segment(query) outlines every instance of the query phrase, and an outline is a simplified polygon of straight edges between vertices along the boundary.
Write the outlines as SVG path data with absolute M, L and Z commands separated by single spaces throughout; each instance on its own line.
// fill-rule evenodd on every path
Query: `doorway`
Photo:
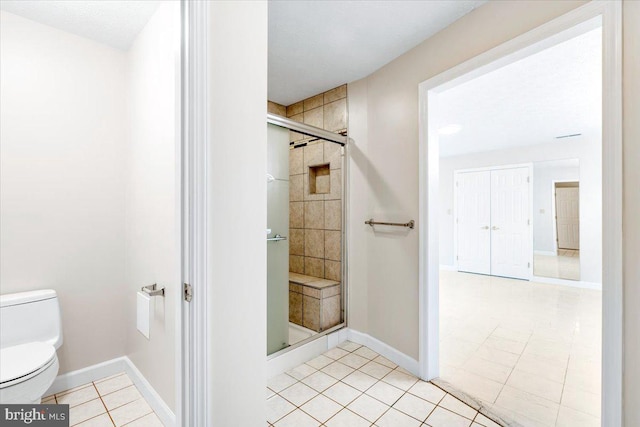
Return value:
M 619 168 L 621 163 L 620 110 L 620 65 L 616 55 L 620 49 L 616 42 L 620 36 L 620 4 L 595 4 L 591 3 L 548 24 L 421 84 L 420 90 L 421 102 L 420 162 L 421 180 L 421 217 L 423 226 L 420 232 L 420 298 L 421 327 L 420 340 L 420 361 L 423 379 L 432 379 L 440 376 L 439 349 L 439 264 L 438 213 L 439 205 L 438 174 L 438 123 L 435 116 L 438 96 L 444 91 L 467 82 L 474 78 L 566 40 L 578 34 L 595 19 L 603 21 L 604 70 L 603 85 L 603 194 L 603 263 L 602 278 L 607 285 L 602 294 L 603 363 L 602 400 L 602 425 L 619 425 L 621 421 L 621 321 L 616 314 L 621 308 L 621 268 L 615 259 L 620 256 L 621 229 L 621 196 L 614 191 L 622 183 Z

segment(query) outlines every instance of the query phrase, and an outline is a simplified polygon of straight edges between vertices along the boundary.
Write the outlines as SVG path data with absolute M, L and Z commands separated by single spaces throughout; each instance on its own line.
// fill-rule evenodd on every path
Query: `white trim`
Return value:
M 170 408 L 128 357 L 124 357 L 125 371 L 132 380 L 139 391 L 166 427 L 176 427 L 176 416 Z
M 623 279 L 622 218 L 623 192 L 622 105 L 622 1 L 616 0 L 607 2 L 597 2 L 598 8 L 603 15 L 603 155 L 602 159 L 603 173 L 602 177 L 603 231 L 603 263 L 602 282 L 607 285 L 603 287 L 602 365 L 602 426 L 623 426 L 623 317 L 624 313 L 623 296 Z
M 603 34 L 603 267 L 603 283 L 607 284 L 603 289 L 602 394 L 602 411 L 601 422 L 603 426 L 622 426 L 623 337 L 622 218 L 622 4 L 620 0 L 604 1 L 596 0 L 563 15 L 434 77 L 419 85 L 419 224 L 426 224 L 418 230 L 419 236 L 419 354 L 420 375 L 424 380 L 438 377 L 438 313 L 439 309 L 438 292 L 438 196 L 438 136 L 434 126 L 428 126 L 433 117 L 428 114 L 437 104 L 437 93 L 457 85 L 571 38 L 592 28 L 595 22 L 602 20 Z
M 367 334 L 351 329 L 347 329 L 348 340 L 355 343 L 363 345 L 367 347 L 415 375 L 419 377 L 419 371 L 420 369 L 418 361 L 383 342 Z
M 126 371 L 126 357 L 123 356 L 93 365 L 88 367 L 58 375 L 51 386 L 44 395 L 46 396 L 64 391 L 110 376 Z
M 418 361 L 377 339 L 367 334 L 348 328 L 343 328 L 335 332 L 322 336 L 310 342 L 267 361 L 267 378 L 272 378 L 280 374 L 288 371 L 320 355 L 346 341 L 349 341 L 366 346 L 410 372 L 418 377 L 419 367 Z
M 207 255 L 209 251 L 208 233 L 209 117 L 209 46 L 210 42 L 209 23 L 210 15 L 209 2 L 182 1 L 183 23 L 183 88 L 182 92 L 183 200 L 183 268 L 182 272 L 183 282 L 192 285 L 193 295 L 191 304 L 182 299 L 183 345 L 183 366 L 181 376 L 184 382 L 181 427 L 209 426 L 213 424 L 212 406 L 210 400 L 212 396 L 210 370 L 212 350 L 208 331 L 210 307 L 207 288 L 209 276 Z
M 533 282 L 540 283 L 566 286 L 587 289 L 602 290 L 602 284 L 594 282 L 589 282 L 585 281 L 564 279 L 551 277 L 537 276 L 533 276 L 531 280 Z
M 442 271 L 458 271 L 456 265 L 446 265 L 440 264 L 438 268 Z
M 175 59 L 175 87 L 178 96 L 175 96 L 175 155 L 175 179 L 178 184 L 176 188 L 175 207 L 175 230 L 179 238 L 176 243 L 177 251 L 176 267 L 178 272 L 175 277 L 179 288 L 182 282 L 184 255 L 183 236 L 185 232 L 183 219 L 184 211 L 183 182 L 184 178 L 183 171 L 183 140 L 182 103 L 183 99 L 182 94 L 185 89 L 183 85 L 183 61 L 182 50 L 184 39 L 184 29 L 186 25 L 182 5 L 180 5 L 179 30 L 180 36 L 178 49 Z M 179 297 L 175 298 L 175 327 L 174 346 L 175 364 L 174 368 L 175 390 L 175 408 L 174 425 L 176 420 L 181 420 L 180 424 L 183 425 L 183 408 L 187 397 L 185 391 L 188 387 L 189 379 L 184 370 L 188 347 L 188 330 L 184 320 L 184 309 L 183 298 Z M 177 294 L 180 295 L 180 287 Z
M 327 345 L 329 349 L 336 347 L 339 344 L 348 340 L 348 328 L 344 327 L 344 328 L 340 329 L 333 333 L 327 335 L 328 340 Z
M 44 395 L 49 395 L 87 384 L 120 373 L 125 372 L 131 379 L 139 391 L 166 427 L 172 427 L 176 426 L 176 416 L 169 407 L 128 357 L 124 356 L 100 363 L 78 370 L 69 372 L 58 376 Z

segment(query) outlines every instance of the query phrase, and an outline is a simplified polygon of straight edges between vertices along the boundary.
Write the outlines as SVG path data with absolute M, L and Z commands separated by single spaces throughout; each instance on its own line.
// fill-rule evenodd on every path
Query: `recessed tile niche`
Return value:
M 327 194 L 331 193 L 330 164 L 328 163 L 323 165 L 311 166 L 309 168 L 309 190 L 310 194 Z

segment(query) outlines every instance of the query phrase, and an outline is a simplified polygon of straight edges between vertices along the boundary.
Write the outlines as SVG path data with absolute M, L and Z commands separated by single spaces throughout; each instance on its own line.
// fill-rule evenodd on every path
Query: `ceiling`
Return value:
M 121 50 L 128 50 L 136 37 L 144 27 L 159 6 L 160 1 L 148 0 L 71 0 L 1 0 L 0 9 L 80 36 L 85 37 Z
M 440 156 L 445 157 L 470 153 L 555 142 L 559 144 L 568 141 L 601 136 L 602 72 L 601 28 L 597 28 L 509 65 L 441 93 L 438 98 L 438 128 L 455 124 L 460 126 L 461 131 L 452 135 L 440 135 Z M 559 136 L 581 133 L 581 137 L 555 139 Z
M 309 1 L 269 0 L 269 75 L 268 96 L 270 100 L 286 106 L 343 84 L 363 78 L 412 48 L 485 2 L 487 0 L 425 1 Z

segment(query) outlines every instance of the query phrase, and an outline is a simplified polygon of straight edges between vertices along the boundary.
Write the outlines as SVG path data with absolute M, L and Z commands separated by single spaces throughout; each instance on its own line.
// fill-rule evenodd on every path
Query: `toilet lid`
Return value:
M 52 345 L 42 342 L 33 342 L 0 349 L 0 385 L 5 383 L 28 375 L 38 370 L 47 364 L 54 358 L 56 353 L 55 349 Z

